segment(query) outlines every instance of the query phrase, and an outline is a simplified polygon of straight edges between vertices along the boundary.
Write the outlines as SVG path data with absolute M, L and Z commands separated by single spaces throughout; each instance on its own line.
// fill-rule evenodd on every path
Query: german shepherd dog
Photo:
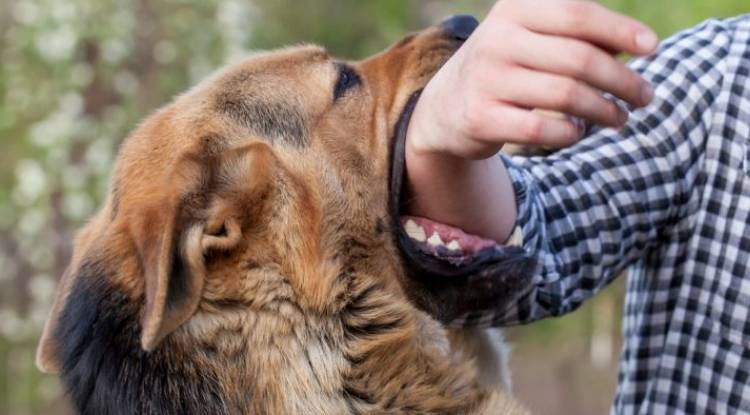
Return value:
M 479 331 L 449 330 L 447 323 L 475 310 L 502 308 L 529 289 L 531 263 L 520 248 L 504 247 L 427 219 L 401 217 L 404 135 L 418 92 L 477 26 L 476 19 L 461 15 L 403 39 L 383 53 L 357 63 L 334 60 L 322 47 L 306 45 L 257 55 L 223 69 L 146 119 L 121 145 L 105 205 L 77 235 L 72 261 L 62 277 L 38 350 L 37 363 L 44 371 L 59 373 L 70 400 L 81 414 L 178 414 L 525 413 L 490 376 L 499 366 L 487 363 L 487 338 Z

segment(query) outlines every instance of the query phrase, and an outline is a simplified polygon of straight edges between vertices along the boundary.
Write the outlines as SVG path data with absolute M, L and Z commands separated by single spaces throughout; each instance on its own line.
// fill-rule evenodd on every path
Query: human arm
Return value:
M 624 129 L 596 128 L 588 132 L 588 137 L 572 147 L 547 158 L 524 158 L 503 156 L 503 166 L 512 178 L 513 200 L 519 213 L 516 223 L 522 231 L 524 247 L 538 260 L 534 289 L 510 310 L 495 310 L 494 314 L 469 315 L 455 324 L 481 325 L 526 322 L 552 315 L 560 315 L 576 309 L 581 303 L 607 284 L 624 269 L 644 257 L 667 238 L 680 236 L 671 234 L 675 224 L 689 219 L 690 208 L 700 196 L 695 193 L 702 173 L 705 141 L 715 117 L 722 118 L 715 105 L 731 86 L 723 85 L 725 59 L 731 39 L 730 32 L 721 22 L 712 21 L 686 31 L 666 41 L 653 57 L 634 61 L 630 66 L 654 84 L 657 98 L 647 109 L 634 110 Z M 506 213 L 499 210 L 491 210 L 497 215 Z
M 498 2 L 467 42 L 425 88 L 412 117 L 407 138 L 406 159 L 410 198 L 409 213 L 434 219 L 501 242 L 506 240 L 515 221 L 515 204 L 511 185 L 503 163 L 492 156 L 506 143 L 554 146 L 571 145 L 580 135 L 580 129 L 572 122 L 530 111 L 535 108 L 560 111 L 606 125 L 623 125 L 628 115 L 613 102 L 602 97 L 596 89 L 607 91 L 637 106 L 647 104 L 652 93 L 648 85 L 605 50 L 625 51 L 635 54 L 651 52 L 656 45 L 656 36 L 644 25 L 588 2 L 549 0 L 507 0 Z

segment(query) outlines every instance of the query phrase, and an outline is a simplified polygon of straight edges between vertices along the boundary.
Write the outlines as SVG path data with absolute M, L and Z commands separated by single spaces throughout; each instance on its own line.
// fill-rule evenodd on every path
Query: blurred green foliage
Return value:
M 696 24 L 709 18 L 722 18 L 744 14 L 750 12 L 750 4 L 745 0 L 601 0 L 600 3 L 617 11 L 636 17 L 651 26 L 663 37 L 670 35 L 679 30 Z
M 0 236 L 0 413 L 58 413 L 65 408 L 55 405 L 61 394 L 54 377 L 40 375 L 33 366 L 35 343 L 51 303 L 54 286 L 69 260 L 74 230 L 94 212 L 105 191 L 117 145 L 143 116 L 194 84 L 220 65 L 254 50 L 305 42 L 321 43 L 338 56 L 357 59 L 378 51 L 408 32 L 458 12 L 484 15 L 492 1 L 406 0 L 354 1 L 336 0 L 223 0 L 137 0 L 125 2 L 112 0 L 5 0 L 0 10 Z M 645 20 L 663 36 L 711 16 L 729 16 L 750 10 L 746 0 L 604 0 L 606 5 Z M 550 323 L 537 331 L 546 342 L 551 333 L 565 333 L 580 325 L 574 316 L 559 323 Z

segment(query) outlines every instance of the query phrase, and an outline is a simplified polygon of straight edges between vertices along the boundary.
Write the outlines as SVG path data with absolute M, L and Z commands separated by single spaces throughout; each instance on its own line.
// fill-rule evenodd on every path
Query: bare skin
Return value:
M 628 120 L 628 113 L 601 95 L 607 92 L 637 107 L 646 106 L 653 98 L 653 88 L 615 57 L 623 52 L 638 56 L 652 53 L 658 45 L 658 38 L 652 30 L 642 23 L 587 1 L 557 0 L 505 0 L 497 2 L 485 19 L 457 53 L 446 63 L 425 88 L 412 116 L 407 137 L 406 159 L 410 196 L 409 214 L 426 217 L 502 243 L 507 240 L 516 221 L 516 199 L 510 179 L 503 163 L 495 154 L 507 143 L 563 147 L 576 143 L 582 132 L 576 123 L 564 117 L 551 116 L 537 110 L 555 111 L 606 126 L 620 127 Z

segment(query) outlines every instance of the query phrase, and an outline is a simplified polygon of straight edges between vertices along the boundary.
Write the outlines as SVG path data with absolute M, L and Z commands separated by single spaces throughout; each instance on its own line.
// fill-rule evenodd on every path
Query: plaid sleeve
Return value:
M 711 126 L 714 104 L 723 87 L 723 74 L 730 36 L 724 22 L 713 20 L 679 34 L 664 42 L 654 57 L 632 61 L 632 67 L 652 83 L 655 89 L 655 100 L 648 108 L 632 111 L 627 126 L 620 130 L 594 128 L 577 144 L 546 158 L 502 156 L 514 185 L 518 206 L 518 223 L 525 248 L 536 257 L 535 288 L 508 310 L 497 310 L 488 314 L 466 316 L 456 323 L 460 325 L 504 325 L 528 322 L 550 316 L 557 316 L 573 311 L 659 242 L 663 231 L 690 212 L 689 195 L 698 177 L 706 146 L 707 129 Z

